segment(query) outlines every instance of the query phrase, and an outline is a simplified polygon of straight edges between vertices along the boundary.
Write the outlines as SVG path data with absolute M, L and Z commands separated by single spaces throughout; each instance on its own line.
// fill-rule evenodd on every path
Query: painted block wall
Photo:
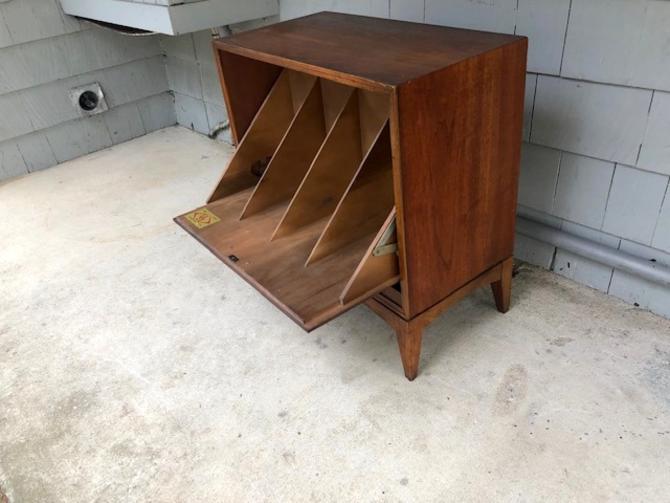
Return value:
M 203 134 L 207 134 L 219 124 L 227 120 L 227 114 L 217 71 L 214 62 L 212 48 L 212 34 L 210 30 L 173 37 L 167 36 L 160 36 L 161 45 L 166 57 L 166 64 L 169 87 L 174 92 L 176 119 L 179 124 Z
M 206 135 L 228 119 L 212 48 L 213 35 L 211 29 L 178 36 L 160 36 L 161 45 L 165 55 L 168 81 L 175 98 L 175 111 L 178 124 Z M 278 17 L 274 16 L 228 26 L 231 34 L 255 28 L 278 21 Z M 231 142 L 230 131 L 222 131 L 218 138 L 226 142 Z
M 57 0 L 9 0 L 0 4 L 0 180 L 47 168 L 56 164 L 176 123 L 173 100 L 169 90 L 162 50 L 157 37 L 128 37 L 84 23 L 63 14 Z M 110 111 L 88 118 L 82 118 L 68 100 L 68 89 L 96 81 L 101 83 Z

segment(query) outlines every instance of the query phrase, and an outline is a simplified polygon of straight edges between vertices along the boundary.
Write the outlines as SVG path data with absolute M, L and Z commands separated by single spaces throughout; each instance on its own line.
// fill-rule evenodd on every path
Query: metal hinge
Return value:
M 398 252 L 398 248 L 396 236 L 396 222 L 395 218 L 385 230 L 378 242 L 373 251 L 373 256 L 381 256 Z

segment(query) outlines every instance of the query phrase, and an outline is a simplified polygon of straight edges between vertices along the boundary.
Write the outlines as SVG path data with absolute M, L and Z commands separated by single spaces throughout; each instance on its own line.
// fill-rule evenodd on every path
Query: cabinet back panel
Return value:
M 283 68 L 277 66 L 216 49 L 215 47 L 216 61 L 223 90 L 224 97 L 226 101 L 233 140 L 237 145 L 241 140 Z

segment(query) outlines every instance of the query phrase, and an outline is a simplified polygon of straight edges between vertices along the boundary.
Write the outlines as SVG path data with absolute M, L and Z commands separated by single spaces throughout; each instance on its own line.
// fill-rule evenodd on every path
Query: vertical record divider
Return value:
M 397 242 L 395 227 L 395 208 L 393 208 L 388 215 L 366 251 L 363 258 L 347 283 L 340 297 L 340 304 L 347 304 L 368 296 L 371 291 L 379 290 L 380 286 L 387 287 L 392 286 L 400 279 L 399 266 L 396 254 Z
M 260 212 L 274 205 L 291 198 L 303 178 L 326 135 L 323 105 L 322 89 L 317 79 L 313 83 L 306 98 L 302 104 L 281 141 L 266 169 L 247 202 L 240 216 L 243 219 Z
M 258 181 L 258 175 L 253 173 L 252 167 L 257 164 L 262 165 L 272 156 L 292 121 L 297 110 L 295 104 L 304 101 L 306 94 L 304 88 L 315 78 L 288 70 L 283 70 L 278 77 L 264 101 L 256 114 L 213 192 L 208 199 L 209 203 L 256 185 Z
M 306 267 L 314 263 L 358 240 L 371 239 L 384 223 L 385 219 L 394 206 L 391 144 L 388 121 L 378 134 L 372 147 L 360 166 L 314 246 L 306 262 Z
M 332 214 L 337 203 L 349 184 L 362 159 L 359 120 L 358 95 L 353 91 L 332 127 L 275 230 L 272 239 L 288 235 L 302 227 Z
M 339 115 L 274 232 L 273 239 L 289 235 L 308 225 L 332 215 L 370 150 L 389 117 L 389 101 L 386 95 L 367 91 L 355 90 L 350 95 L 344 108 Z
M 248 201 L 240 218 L 245 218 L 280 203 L 290 201 L 299 187 L 337 119 L 345 107 L 354 89 L 344 85 L 322 79 L 316 79 L 307 90 L 304 85 L 305 74 L 295 73 L 304 77 L 301 86 L 305 96 L 293 120 L 289 126 L 265 172 Z

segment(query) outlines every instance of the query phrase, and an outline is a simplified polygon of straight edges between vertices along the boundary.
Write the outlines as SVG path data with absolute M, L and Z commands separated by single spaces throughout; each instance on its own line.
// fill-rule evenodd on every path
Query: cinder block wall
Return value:
M 0 180 L 46 168 L 56 164 L 176 123 L 172 96 L 168 93 L 169 89 L 162 52 L 158 37 L 127 37 L 80 22 L 63 14 L 57 0 L 11 0 L 0 3 Z M 81 118 L 68 98 L 68 89 L 95 81 L 99 81 L 106 93 L 109 111 L 90 118 Z
M 227 120 L 227 114 L 217 71 L 213 58 L 212 45 L 212 33 L 209 29 L 199 32 L 174 37 L 168 36 L 160 36 L 161 45 L 166 56 L 167 75 L 170 89 L 174 92 L 176 119 L 179 124 L 192 129 L 203 134 L 207 134 L 219 124 Z
M 208 134 L 216 127 L 227 121 L 227 114 L 217 71 L 213 57 L 212 42 L 213 34 L 210 29 L 199 32 L 177 36 L 161 36 L 161 45 L 166 56 L 167 73 L 170 89 L 174 92 L 176 116 L 178 124 L 204 134 Z M 279 21 L 277 16 L 240 23 L 227 27 L 232 34 Z M 224 131 L 217 138 L 231 142 L 229 131 Z

